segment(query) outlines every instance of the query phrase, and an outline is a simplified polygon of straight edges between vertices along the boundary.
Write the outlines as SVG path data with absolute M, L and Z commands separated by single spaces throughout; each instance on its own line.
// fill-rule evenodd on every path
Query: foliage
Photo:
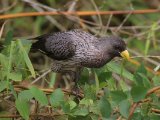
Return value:
M 151 117 L 150 115 L 151 113 L 153 118 L 154 114 L 150 111 L 152 107 L 160 108 L 160 106 L 155 106 L 153 105 L 160 101 L 154 101 L 155 97 L 158 100 L 156 95 L 152 95 L 147 98 L 147 91 L 153 87 L 157 84 L 151 84 L 147 77 L 147 72 L 143 65 L 140 66 L 134 74 L 130 73 L 129 71 L 124 68 L 121 71 L 121 67 L 116 63 L 112 62 L 108 64 L 100 70 L 95 70 L 94 72 L 97 78 L 98 83 L 90 85 L 87 84 L 80 86 L 84 88 L 84 98 L 79 101 L 78 103 L 74 101 L 74 97 L 69 98 L 65 98 L 63 91 L 61 89 L 57 89 L 50 94 L 46 96 L 46 95 L 42 90 L 37 88 L 33 86 L 29 88 L 18 93 L 17 94 L 11 85 L 11 81 L 19 82 L 27 78 L 31 75 L 34 77 L 34 72 L 31 64 L 27 54 L 29 51 L 31 43 L 26 40 L 19 40 L 11 41 L 12 39 L 11 37 L 10 40 L 1 53 L 1 74 L 3 74 L 3 79 L 1 79 L 1 91 L 4 91 L 4 89 L 8 89 L 8 91 L 14 92 L 15 96 L 15 101 L 16 107 L 18 111 L 23 118 L 27 120 L 29 117 L 30 111 L 29 102 L 34 98 L 42 106 L 47 106 L 51 105 L 51 107 L 55 109 L 53 110 L 58 111 L 61 107 L 62 111 L 61 115 L 62 113 L 66 117 L 70 119 L 79 118 L 94 119 L 98 119 L 96 118 L 101 117 L 104 119 L 112 118 L 113 120 L 116 116 L 120 115 L 125 118 L 129 118 L 129 113 L 131 106 L 134 102 L 141 102 L 141 108 L 137 109 L 133 115 L 133 118 L 138 115 L 141 117 L 147 117 L 145 116 Z M 120 77 L 122 78 L 124 77 L 129 79 L 134 84 L 130 89 L 126 89 L 127 84 L 121 85 L 118 87 L 115 86 L 116 82 L 113 77 L 112 77 L 107 73 L 116 73 L 122 76 Z M 96 95 L 99 90 L 103 89 L 106 84 L 108 87 L 104 89 L 104 96 L 100 96 L 100 99 L 96 99 Z M 149 99 L 153 100 L 152 106 L 150 102 L 142 102 L 145 99 Z M 145 113 L 146 114 L 142 113 L 144 108 L 148 107 Z M 114 114 L 112 113 L 117 109 L 119 111 Z M 19 72 L 24 66 L 25 70 Z M 99 87 L 95 87 L 99 84 Z M 104 79 L 102 81 L 99 79 Z M 120 79 L 122 81 L 125 79 Z M 20 54 L 14 54 L 19 53 Z
M 123 119 L 125 120 L 130 119 L 135 120 L 140 119 L 159 120 L 160 116 L 160 95 L 159 91 L 160 79 L 159 75 L 154 74 L 153 69 L 159 70 L 159 66 L 152 66 L 152 64 L 147 61 L 142 62 L 142 59 L 139 60 L 140 65 L 137 67 L 127 61 L 123 60 L 119 62 L 112 61 L 100 69 L 84 69 L 79 84 L 84 93 L 78 94 L 80 98 L 78 99 L 74 92 L 59 88 L 53 89 L 56 78 L 55 73 L 52 73 L 41 81 L 48 83 L 43 85 L 39 83 L 32 85 L 31 81 L 35 79 L 41 71 L 50 66 L 49 60 L 45 57 L 41 56 L 36 59 L 29 52 L 32 44 L 30 40 L 18 38 L 18 39 L 13 38 L 14 34 L 25 36 L 25 32 L 29 34 L 30 35 L 33 28 L 34 34 L 39 34 L 53 30 L 56 31 L 62 27 L 69 29 L 73 24 L 71 20 L 64 22 L 61 17 L 56 17 L 58 23 L 62 21 L 62 25 L 48 25 L 48 21 L 42 17 L 36 17 L 34 22 L 31 18 L 15 20 L 12 27 L 13 30 L 8 31 L 2 43 L 3 47 L 1 48 L 0 57 L 0 93 L 1 97 L 0 104 L 0 115 L 11 115 L 8 111 L 2 107 L 3 102 L 6 101 L 12 104 L 16 110 L 16 114 L 20 114 L 23 119 L 27 120 L 32 117 L 37 119 L 41 116 L 48 116 L 55 119 L 70 120 L 99 120 L 97 119 L 108 120 Z M 137 30 L 134 36 L 130 37 L 130 33 L 124 34 L 133 30 L 129 29 L 124 32 L 125 29 L 120 30 L 119 34 L 125 32 L 120 35 L 127 39 L 128 45 L 133 53 L 137 51 L 146 57 L 149 54 L 156 53 L 159 49 L 159 41 L 156 40 L 160 35 L 157 31 L 159 28 L 159 24 L 154 20 L 157 20 L 157 15 L 153 14 L 145 15 L 142 14 L 138 15 L 132 15 L 128 18 L 127 25 L 147 26 L 150 22 L 150 29 L 145 29 Z M 120 9 L 127 10 L 132 8 L 127 5 L 131 3 L 133 8 L 147 8 L 148 6 L 137 0 L 133 1 L 125 0 L 123 4 L 121 1 L 116 0 L 117 3 L 110 1 L 103 0 L 100 2 L 95 1 L 100 10 L 108 10 L 112 9 L 115 10 Z M 46 0 L 42 5 L 49 5 L 53 7 L 61 7 L 63 0 L 57 1 Z M 126 16 L 123 15 L 119 16 L 114 16 L 111 20 L 111 26 L 122 24 L 122 19 Z M 30 9 L 23 7 L 25 3 L 19 3 L 20 4 L 9 13 L 25 11 Z M 97 30 L 98 29 L 94 26 L 87 27 L 88 24 L 84 24 L 87 29 L 92 30 Z M 105 25 L 109 17 L 105 16 L 101 18 Z M 99 18 L 93 17 L 93 23 L 99 21 Z M 29 24 L 34 24 L 34 27 L 24 23 L 24 20 L 27 20 Z M 86 4 L 82 4 L 85 5 L 80 9 L 87 9 Z M 87 3 L 89 1 L 82 1 L 78 4 Z M 18 34 L 19 29 L 26 31 Z M 142 37 L 134 37 L 139 34 L 142 33 Z M 152 72 L 148 70 L 147 66 L 151 67 Z M 108 33 L 112 33 L 111 29 L 108 29 Z M 79 23 L 74 23 L 79 26 Z M 117 4 L 119 5 L 117 9 Z M 90 16 L 89 19 L 92 19 Z M 152 61 L 153 59 L 148 60 Z

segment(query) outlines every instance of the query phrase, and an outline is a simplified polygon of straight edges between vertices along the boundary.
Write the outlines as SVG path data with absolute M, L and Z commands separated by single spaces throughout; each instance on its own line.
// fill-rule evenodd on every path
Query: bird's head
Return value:
M 127 50 L 125 42 L 122 40 L 123 39 L 117 36 L 110 36 L 108 37 L 104 37 L 103 36 L 102 41 L 107 42 L 106 45 L 104 42 L 103 44 L 106 48 L 107 53 L 111 54 L 110 55 L 110 56 L 115 57 L 123 57 L 123 58 L 128 60 L 129 58 L 129 54 Z

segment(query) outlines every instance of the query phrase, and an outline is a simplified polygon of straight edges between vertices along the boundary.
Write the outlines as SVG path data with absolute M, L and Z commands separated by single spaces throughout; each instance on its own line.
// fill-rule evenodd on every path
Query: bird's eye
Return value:
M 116 50 L 120 48 L 118 47 L 120 46 L 116 45 L 114 47 Z

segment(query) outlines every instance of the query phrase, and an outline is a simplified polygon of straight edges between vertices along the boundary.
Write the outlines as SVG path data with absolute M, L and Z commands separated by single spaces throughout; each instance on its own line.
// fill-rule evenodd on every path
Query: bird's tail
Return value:
M 41 50 L 42 51 L 46 51 L 44 50 L 45 48 L 45 40 L 44 40 L 39 37 L 33 37 L 35 38 L 30 38 L 27 40 L 32 40 L 33 42 L 31 47 L 31 51 Z

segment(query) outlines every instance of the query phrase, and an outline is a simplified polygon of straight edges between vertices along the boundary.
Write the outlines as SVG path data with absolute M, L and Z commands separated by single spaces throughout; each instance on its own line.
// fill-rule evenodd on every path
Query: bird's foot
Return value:
M 76 98 L 80 100 L 82 98 L 81 95 L 82 94 L 81 89 L 82 89 L 76 82 L 76 86 L 75 84 L 74 87 L 72 89 L 73 94 L 77 97 Z

